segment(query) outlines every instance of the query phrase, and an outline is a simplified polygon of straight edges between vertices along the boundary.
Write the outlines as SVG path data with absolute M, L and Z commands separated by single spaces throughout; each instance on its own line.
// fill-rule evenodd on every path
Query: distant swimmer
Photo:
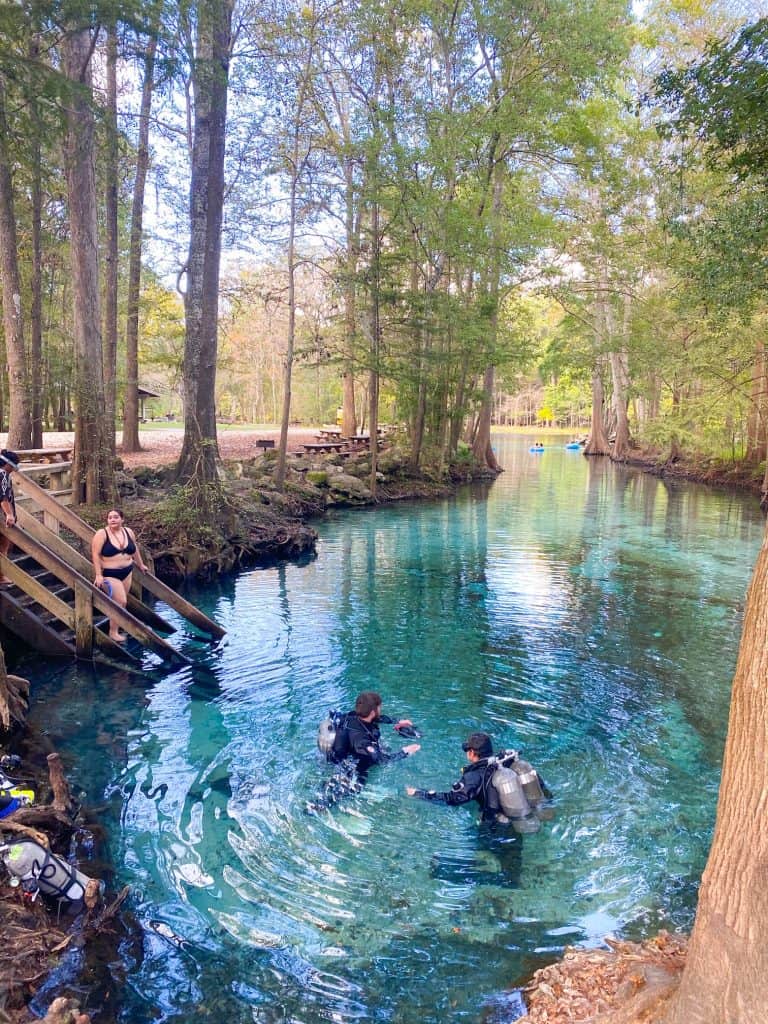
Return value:
M 482 820 L 512 825 L 515 831 L 522 833 L 536 832 L 540 826 L 540 818 L 547 815 L 538 813 L 539 809 L 552 795 L 536 771 L 529 763 L 521 759 L 516 751 L 502 751 L 494 755 L 491 737 L 486 732 L 473 732 L 462 745 L 469 764 L 462 769 L 462 776 L 449 791 L 439 792 L 406 786 L 406 792 L 410 796 L 454 806 L 458 806 L 474 800 L 480 805 Z

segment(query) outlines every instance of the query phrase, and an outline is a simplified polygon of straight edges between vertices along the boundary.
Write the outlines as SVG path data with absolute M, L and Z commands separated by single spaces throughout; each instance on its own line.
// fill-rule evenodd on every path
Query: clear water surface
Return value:
M 764 526 L 754 499 L 658 479 L 551 445 L 539 456 L 529 453 L 530 438 L 496 438 L 504 474 L 492 485 L 469 488 L 453 500 L 340 513 L 322 522 L 316 559 L 243 573 L 189 595 L 229 631 L 223 643 L 208 647 L 182 622 L 174 639 L 198 664 L 170 675 L 150 668 L 146 678 L 29 660 L 22 668 L 34 681 L 33 721 L 48 732 L 90 802 L 109 806 L 117 883 L 132 886 L 132 906 L 144 928 L 143 957 L 132 964 L 121 1016 L 123 1022 L 383 1022 L 431 1024 L 513 1020 L 521 1008 L 513 987 L 569 944 L 599 944 L 607 933 L 639 938 L 660 928 L 688 928 L 711 835 L 729 698 L 746 590 Z M 407 798 L 405 784 L 448 789 L 463 763 L 460 742 L 477 727 L 491 732 L 498 746 L 517 746 L 535 764 L 556 793 L 556 818 L 523 842 L 478 826 L 474 806 L 454 809 Z M 411 717 L 424 731 L 418 755 L 374 771 L 364 792 L 317 816 L 304 809 L 328 773 L 314 748 L 317 725 L 329 708 L 350 708 L 358 691 L 373 688 L 384 694 L 384 710 Z

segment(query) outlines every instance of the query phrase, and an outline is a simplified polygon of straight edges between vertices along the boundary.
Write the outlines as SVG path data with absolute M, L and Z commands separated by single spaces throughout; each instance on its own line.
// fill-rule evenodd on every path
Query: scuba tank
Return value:
M 512 768 L 517 773 L 528 803 L 534 808 L 545 799 L 545 794 L 543 790 L 539 776 L 537 772 L 530 763 L 518 757 L 516 757 L 512 764 Z
M 337 733 L 344 721 L 346 715 L 330 709 L 327 716 L 319 725 L 317 737 L 317 744 L 318 748 L 324 755 L 330 761 Z
M 518 772 L 517 767 L 519 760 L 516 750 L 500 753 L 489 762 L 495 766 L 490 782 L 496 790 L 501 808 L 501 818 L 511 821 L 514 831 L 523 834 L 538 832 L 540 826 L 540 820 L 534 812 L 522 781 L 529 773 L 533 773 L 538 781 L 535 771 L 527 762 L 522 762 L 525 771 Z M 530 788 L 533 796 L 533 787 Z
M 91 880 L 65 861 L 31 839 L 22 839 L 15 843 L 0 845 L 0 858 L 10 874 L 20 881 L 39 889 L 43 894 L 72 902 L 83 900 L 86 887 Z
M 16 801 L 16 805 L 11 809 L 15 810 L 19 807 L 33 805 L 35 798 L 35 794 L 33 790 L 19 787 L 6 777 L 0 773 L 0 817 L 4 817 L 12 811 L 4 808 L 9 800 Z

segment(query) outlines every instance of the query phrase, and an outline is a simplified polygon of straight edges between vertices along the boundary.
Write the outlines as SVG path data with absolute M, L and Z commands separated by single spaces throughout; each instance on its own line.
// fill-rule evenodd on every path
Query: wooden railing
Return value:
M 108 606 L 110 615 L 121 625 L 120 616 L 114 612 L 118 605 L 92 585 L 94 574 L 91 562 L 63 540 L 60 535 L 60 528 L 65 528 L 85 543 L 88 551 L 95 531 L 70 508 L 58 502 L 51 493 L 23 474 L 16 474 L 13 480 L 20 490 L 43 514 L 43 523 L 19 507 L 19 525 L 24 529 L 0 527 L 23 550 L 27 550 L 19 534 L 24 533 L 42 550 L 60 563 L 57 568 L 64 566 L 69 574 L 75 572 L 79 586 L 82 579 L 94 592 L 93 605 L 103 611 Z M 121 613 L 141 627 L 141 619 L 153 628 L 172 631 L 172 627 L 140 601 L 142 588 L 174 609 L 185 619 L 209 637 L 218 639 L 227 634 L 225 630 L 149 572 L 144 572 L 136 566 L 133 573 L 132 590 L 127 611 Z M 8 559 L 3 559 L 1 564 L 10 567 L 5 570 L 10 578 L 17 582 Z M 137 635 L 134 627 L 125 626 L 127 632 L 144 642 L 143 634 Z
M 7 556 L 0 555 L 0 570 L 37 603 L 74 632 L 75 654 L 85 659 L 92 656 L 94 642 L 115 654 L 121 653 L 119 646 L 104 633 L 94 628 L 94 609 L 111 618 L 130 635 L 165 660 L 188 665 L 189 660 L 130 613 L 115 602 L 57 554 L 19 526 L 4 527 L 4 532 L 17 547 L 74 593 L 74 603 L 70 605 L 54 594 L 49 586 L 45 585 Z M 20 510 L 26 526 L 32 517 Z

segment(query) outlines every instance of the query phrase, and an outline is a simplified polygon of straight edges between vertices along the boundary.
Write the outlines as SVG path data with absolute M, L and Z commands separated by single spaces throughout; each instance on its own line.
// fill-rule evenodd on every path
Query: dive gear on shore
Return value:
M 46 895 L 71 902 L 76 902 L 83 899 L 86 888 L 91 879 L 59 857 L 32 839 L 25 838 L 11 844 L 0 845 L 0 859 L 12 877 L 23 883 L 27 892 L 39 891 Z

